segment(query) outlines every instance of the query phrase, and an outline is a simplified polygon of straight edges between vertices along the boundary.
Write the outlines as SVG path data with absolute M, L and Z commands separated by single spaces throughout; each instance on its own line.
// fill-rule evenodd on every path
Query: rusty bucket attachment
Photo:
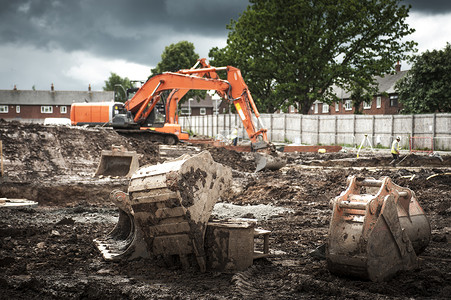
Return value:
M 104 239 L 94 241 L 106 260 L 129 259 L 141 257 L 161 257 L 169 264 L 174 261 L 179 261 L 185 267 L 189 266 L 189 257 L 194 257 L 201 271 L 206 271 L 206 256 L 204 248 L 204 240 L 207 224 L 215 203 L 231 182 L 231 169 L 213 161 L 209 152 L 205 151 L 195 156 L 186 155 L 175 160 L 152 166 L 142 167 L 132 176 L 128 189 L 128 194 L 116 190 L 109 196 L 118 207 L 120 212 L 118 224 L 115 229 Z
M 138 156 L 136 151 L 128 151 L 122 146 L 112 146 L 112 150 L 102 150 L 101 157 L 98 167 L 96 171 L 95 176 L 118 176 L 131 177 L 134 172 L 139 168 Z
M 285 166 L 286 165 L 286 161 L 282 158 L 277 155 L 272 155 L 267 153 L 261 152 L 255 152 L 254 155 L 255 162 L 256 164 L 256 168 L 255 172 L 266 169 L 267 170 L 277 170 Z
M 332 273 L 367 279 L 378 282 L 387 280 L 394 276 L 398 271 L 415 269 L 418 265 L 417 256 L 428 246 L 431 235 L 431 229 L 428 221 L 414 194 L 410 189 L 401 187 L 393 183 L 388 177 L 384 177 L 379 180 L 357 178 L 353 176 L 348 178 L 348 188 L 342 194 L 331 201 L 333 211 L 326 250 L 326 256 L 328 268 Z
M 229 219 L 220 221 L 212 221 L 208 223 L 205 241 L 206 239 L 207 265 L 209 269 L 224 272 L 233 271 L 243 271 L 252 265 L 255 259 L 264 258 L 269 256 L 269 237 L 270 231 L 258 228 L 256 228 L 256 219 Z M 255 243 L 259 240 L 264 243 Z

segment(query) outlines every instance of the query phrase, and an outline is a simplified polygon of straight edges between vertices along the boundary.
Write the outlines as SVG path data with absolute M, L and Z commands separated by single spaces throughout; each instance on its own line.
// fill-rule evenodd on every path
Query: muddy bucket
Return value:
M 348 181 L 348 188 L 339 196 L 332 201 L 333 213 L 330 225 L 326 254 L 328 268 L 332 273 L 366 279 L 378 282 L 390 279 L 398 272 L 404 270 L 411 270 L 418 267 L 418 255 L 428 246 L 431 235 L 431 227 L 413 191 L 407 188 L 401 187 L 393 183 L 389 177 L 384 177 L 380 180 L 369 178 L 363 179 L 352 176 Z
M 116 176 L 131 177 L 134 172 L 139 168 L 138 156 L 136 151 L 128 151 L 124 149 L 126 148 L 113 146 L 111 150 L 102 150 L 101 157 L 98 167 L 95 174 L 97 176 Z
M 183 267 L 188 267 L 192 259 L 196 260 L 201 271 L 206 271 L 206 258 L 204 243 L 206 227 L 215 203 L 227 189 L 232 177 L 231 169 L 213 161 L 209 152 L 205 151 L 195 156 L 185 155 L 176 160 L 168 161 L 162 164 L 142 167 L 134 173 L 130 181 L 127 193 L 115 191 L 109 197 L 120 210 L 118 225 L 106 238 L 95 240 L 97 247 L 102 253 L 103 257 L 108 260 L 130 259 L 152 257 L 160 257 L 169 265 L 180 262 Z
M 256 168 L 255 172 L 257 172 L 264 169 L 271 170 L 277 170 L 285 166 L 287 162 L 283 159 L 279 157 L 270 155 L 270 154 L 258 152 L 254 152 L 254 157 L 256 164 Z

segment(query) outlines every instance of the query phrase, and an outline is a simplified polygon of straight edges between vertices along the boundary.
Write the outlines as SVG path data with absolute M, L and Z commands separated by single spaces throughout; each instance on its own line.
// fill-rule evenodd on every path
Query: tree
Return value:
M 363 101 L 364 102 L 370 102 L 373 96 L 373 95 L 377 94 L 378 90 L 376 85 L 365 84 L 361 82 L 354 82 L 349 85 L 349 91 L 351 92 L 351 96 L 352 102 L 354 109 L 354 114 L 362 114 L 362 110 L 361 110 Z
M 161 56 L 161 60 L 154 69 L 151 69 L 151 76 L 165 72 L 175 72 L 181 69 L 188 69 L 195 65 L 200 56 L 193 50 L 195 49 L 194 44 L 187 41 L 181 41 L 175 44 L 172 44 L 166 47 L 165 48 Z M 185 95 L 180 102 L 181 103 L 187 99 L 192 98 L 198 97 L 203 98 L 206 96 L 206 91 L 198 91 L 192 90 Z
M 400 0 L 314 0 L 281 0 L 277 1 L 261 0 L 250 0 L 251 4 L 242 14 L 237 21 L 233 20 L 227 27 L 229 31 L 226 47 L 222 49 L 212 48 L 209 54 L 213 65 L 232 65 L 240 68 L 259 108 L 263 111 L 269 112 L 292 105 L 297 106 L 306 115 L 315 100 L 331 103 L 338 99 L 332 94 L 332 86 L 336 85 L 349 90 L 355 85 L 369 91 L 374 84 L 374 76 L 381 76 L 392 70 L 394 61 L 408 59 L 407 53 L 415 49 L 416 43 L 412 41 L 401 42 L 405 37 L 413 32 L 405 22 L 411 8 L 399 4 Z
M 187 41 L 180 41 L 180 42 L 166 46 L 161 56 L 161 60 L 154 69 L 151 69 L 152 76 L 164 72 L 175 72 L 181 69 L 189 69 L 196 63 L 200 56 L 193 50 L 195 49 L 194 44 Z
M 411 69 L 406 76 L 401 79 L 396 85 L 399 95 L 399 100 L 402 104 L 402 113 L 423 113 L 446 112 L 451 112 L 451 44 L 447 43 L 446 47 L 442 50 L 427 51 L 415 58 Z
M 134 87 L 133 86 L 130 81 L 127 77 L 123 78 L 122 78 L 118 75 L 115 73 L 111 72 L 109 78 L 105 81 L 105 85 L 103 88 L 104 91 L 114 91 L 115 101 L 125 102 L 127 99 L 125 92 L 126 89 L 130 88 Z

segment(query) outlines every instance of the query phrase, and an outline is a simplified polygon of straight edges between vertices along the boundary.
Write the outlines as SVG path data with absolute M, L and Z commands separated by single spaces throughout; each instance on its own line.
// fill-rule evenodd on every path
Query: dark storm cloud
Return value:
M 162 1 L 130 0 L 126 1 L 96 0 L 73 1 L 51 0 L 34 0 L 30 1 L 20 0 L 13 1 L 7 0 L 0 0 L 0 39 L 3 44 L 28 45 L 43 49 L 62 49 L 69 52 L 80 50 L 96 53 L 96 55 L 114 58 L 121 58 L 143 64 L 155 64 L 161 56 L 161 49 L 170 44 L 167 40 L 174 40 L 173 36 L 193 35 L 210 38 L 226 38 L 227 34 L 226 26 L 232 18 L 237 19 L 239 15 L 248 5 L 248 1 L 238 0 L 170 0 Z M 149 61 L 150 57 L 157 60 Z
M 401 2 L 404 4 L 409 4 L 412 6 L 411 11 L 412 12 L 427 14 L 440 14 L 447 13 L 451 12 L 451 1 L 447 0 L 405 0 Z
M 141 64 L 154 65 L 159 61 L 162 50 L 171 43 L 183 40 L 187 40 L 196 44 L 195 37 L 211 39 L 227 39 L 226 25 L 233 19 L 237 19 L 250 3 L 246 0 L 81 0 L 0 0 L 0 37 L 1 45 L 28 46 L 49 50 L 60 49 L 66 52 L 85 51 L 100 57 L 125 60 Z M 428 13 L 442 13 L 451 11 L 451 1 L 433 0 L 407 0 L 400 3 L 413 5 L 411 12 Z M 196 49 L 197 53 L 201 50 L 207 49 Z

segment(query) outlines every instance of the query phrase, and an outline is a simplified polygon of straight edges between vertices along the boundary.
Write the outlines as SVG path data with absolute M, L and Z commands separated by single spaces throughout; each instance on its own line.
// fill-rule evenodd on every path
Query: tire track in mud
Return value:
M 236 292 L 242 296 L 246 299 L 255 299 L 261 297 L 261 291 L 256 285 L 255 278 L 254 280 L 255 275 L 259 273 L 258 266 L 253 265 L 244 271 L 238 272 L 232 277 L 231 281 L 234 286 Z

